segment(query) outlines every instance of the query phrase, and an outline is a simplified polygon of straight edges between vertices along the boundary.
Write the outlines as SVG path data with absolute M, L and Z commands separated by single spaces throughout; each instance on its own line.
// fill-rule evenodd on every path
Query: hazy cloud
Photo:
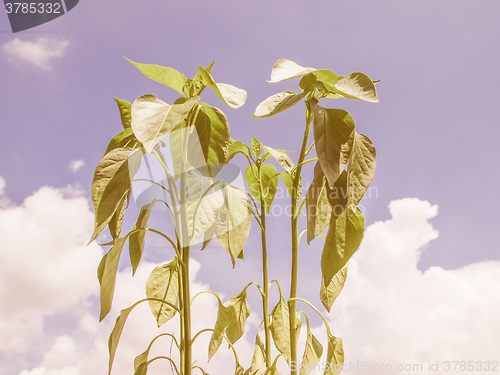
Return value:
M 69 163 L 68 168 L 71 172 L 76 173 L 85 165 L 85 162 L 81 159 L 77 159 L 79 160 L 73 160 Z
M 6 187 L 6 183 L 3 177 L 1 175 L 0 178 L 0 195 L 1 197 L 4 193 L 4 188 Z
M 60 58 L 64 55 L 69 44 L 69 41 L 61 40 L 51 37 L 40 37 L 35 41 L 23 41 L 18 38 L 16 38 L 4 44 L 2 48 L 10 61 L 14 62 L 19 61 L 23 61 L 42 69 L 47 70 L 51 69 L 52 60 L 56 58 Z

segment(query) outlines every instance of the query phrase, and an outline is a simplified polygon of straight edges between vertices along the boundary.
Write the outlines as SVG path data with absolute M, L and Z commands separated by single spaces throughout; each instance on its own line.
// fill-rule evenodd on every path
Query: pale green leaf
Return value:
M 115 286 L 116 279 L 116 275 L 121 254 L 126 238 L 116 238 L 114 242 L 113 246 L 107 254 L 103 258 L 98 269 L 98 278 L 100 282 L 100 321 L 102 321 L 109 312 L 111 308 Z
M 344 286 L 347 277 L 348 263 L 346 263 L 334 276 L 331 280 L 330 284 L 326 287 L 322 279 L 321 283 L 320 298 L 323 304 L 329 313 L 334 302 L 342 290 Z
M 306 318 L 307 326 L 307 336 L 306 341 L 305 348 L 300 369 L 300 375 L 306 375 L 310 373 L 314 369 L 315 365 L 319 363 L 323 352 L 323 347 L 317 339 L 312 333 L 310 327 L 309 322 Z
M 153 270 L 146 283 L 146 293 L 148 298 L 155 298 L 169 303 L 177 307 L 179 292 L 179 273 L 177 260 L 176 257 L 173 261 L 162 266 L 157 267 Z M 149 300 L 149 305 L 159 327 L 175 316 L 176 310 L 167 304 L 156 300 Z
M 307 74 L 316 70 L 315 68 L 305 67 L 301 66 L 290 60 L 281 58 L 273 66 L 271 74 L 271 79 L 267 82 L 274 83 L 306 75 Z
M 325 363 L 326 363 L 324 375 L 336 375 L 340 374 L 344 364 L 344 351 L 343 346 L 342 339 L 330 335 L 328 339 L 328 346 L 327 355 Z
M 132 104 L 127 101 L 122 99 L 114 98 L 118 106 L 120 112 L 121 120 L 124 129 L 130 128 L 131 126 L 131 105 Z
M 329 109 L 318 106 L 316 101 L 311 101 L 311 107 L 313 114 L 313 130 L 317 155 L 322 169 L 329 185 L 331 188 L 346 166 L 351 153 L 354 140 L 355 125 L 351 116 L 345 111 L 338 109 Z
M 198 66 L 199 73 L 203 79 L 203 83 L 207 86 L 213 89 L 214 91 L 224 103 L 234 109 L 241 107 L 245 102 L 247 98 L 247 92 L 232 85 L 223 83 L 216 83 L 213 78 L 211 74 L 205 69 L 200 66 Z
M 169 87 L 173 89 L 182 95 L 183 95 L 183 89 L 187 81 L 186 77 L 183 74 L 172 68 L 151 64 L 143 64 L 134 62 L 126 58 L 126 59 L 142 72 L 145 76 Z
M 216 322 L 214 327 L 214 331 L 216 331 L 212 333 L 211 339 L 209 344 L 209 348 L 208 361 L 210 361 L 213 356 L 219 348 L 223 340 L 223 336 L 225 329 L 231 321 L 230 310 L 227 308 L 219 301 L 219 305 L 218 310 Z
M 290 335 L 289 308 L 287 303 L 280 294 L 280 299 L 276 306 L 273 309 L 270 315 L 271 318 L 270 327 L 271 334 L 276 348 L 290 360 Z M 298 313 L 296 316 L 296 334 L 298 338 L 301 323 L 300 316 Z
M 305 97 L 306 93 L 303 92 L 298 94 L 291 91 L 284 91 L 273 95 L 269 97 L 260 103 L 255 110 L 253 117 L 261 118 L 266 117 L 272 116 L 289 108 L 295 105 L 301 101 Z
M 314 178 L 306 194 L 307 229 L 307 239 L 308 243 L 325 231 L 330 224 L 330 220 L 332 213 L 332 207 L 329 201 L 326 180 L 318 162 L 314 169 Z
M 248 374 L 253 374 L 257 371 L 263 367 L 265 367 L 265 347 L 259 335 L 259 333 L 257 333 L 255 341 L 255 347 L 252 359 L 251 365 L 248 370 Z
M 228 149 L 228 152 L 227 161 L 231 160 L 237 153 L 241 153 L 247 157 L 249 158 L 251 157 L 250 148 L 245 144 L 240 141 L 233 141 L 230 145 Z
M 116 148 L 138 148 L 142 145 L 137 139 L 131 128 L 130 127 L 123 130 L 112 138 L 105 152 L 105 154 Z
M 294 166 L 294 164 L 290 158 L 287 154 L 278 150 L 272 148 L 268 146 L 263 146 L 271 155 L 287 172 L 291 172 Z
M 91 243 L 105 227 L 113 217 L 120 204 L 124 196 L 129 194 L 132 184 L 132 180 L 140 166 L 143 153 L 141 149 L 125 148 L 116 148 L 107 153 L 101 160 L 96 168 L 92 185 L 92 199 L 95 212 L 95 229 L 90 241 Z
M 260 142 L 258 142 L 256 138 L 252 135 L 251 143 L 252 149 L 253 152 L 256 158 L 258 158 L 261 152 L 261 147 Z
M 134 275 L 136 271 L 142 256 L 144 248 L 145 240 L 145 236 L 146 232 L 142 230 L 137 232 L 132 233 L 129 237 L 129 251 L 132 268 L 132 275 Z M 138 218 L 132 230 L 137 229 L 143 229 L 147 227 L 147 223 L 148 221 L 153 207 L 157 201 L 153 200 L 152 202 L 142 207 L 139 214 Z
M 199 100 L 199 97 L 188 98 L 184 103 L 170 105 L 150 94 L 145 94 L 136 99 L 132 105 L 132 120 L 131 124 L 133 131 L 137 138 L 144 146 L 147 152 L 151 152 L 154 147 L 160 141 L 179 124 L 182 122 L 195 103 Z
M 321 258 L 321 268 L 324 285 L 329 285 L 335 274 L 340 271 L 358 248 L 362 241 L 364 229 L 364 219 L 362 213 L 358 208 L 347 207 L 343 214 L 335 220 L 332 220 L 327 234 Z
M 338 82 L 335 86 L 334 92 L 343 96 L 347 98 L 354 99 L 358 99 L 370 102 L 377 103 L 379 102 L 376 92 L 375 86 L 373 81 L 365 74 L 360 72 L 355 72 L 347 76 L 340 76 Z
M 355 132 L 355 136 L 353 150 L 349 162 L 347 171 L 348 199 L 348 203 L 356 207 L 363 197 L 375 175 L 376 163 L 376 152 L 373 144 L 370 139 L 362 134 Z
M 130 192 L 124 193 L 124 195 L 118 205 L 114 214 L 108 224 L 108 225 L 112 238 L 115 239 L 120 235 L 123 223 L 123 218 L 125 210 L 130 193 Z
M 276 193 L 278 181 L 278 174 L 274 165 L 268 164 L 263 164 L 260 168 L 260 179 L 262 186 L 264 207 L 268 213 Z M 246 168 L 245 173 L 245 178 L 249 187 L 249 189 L 252 194 L 257 200 L 259 203 L 261 200 L 261 196 L 259 182 L 254 176 L 259 174 L 258 167 L 253 165 Z
M 109 355 L 109 366 L 108 375 L 110 375 L 119 340 L 128 316 L 135 306 L 134 305 L 126 309 L 121 310 L 120 316 L 116 319 L 116 322 L 111 334 L 110 335 L 108 343 Z
M 304 76 L 299 83 L 299 87 L 306 93 L 312 89 L 316 88 L 322 91 L 328 92 L 334 89 L 333 87 L 338 81 L 338 76 L 333 71 L 327 70 L 317 70 Z

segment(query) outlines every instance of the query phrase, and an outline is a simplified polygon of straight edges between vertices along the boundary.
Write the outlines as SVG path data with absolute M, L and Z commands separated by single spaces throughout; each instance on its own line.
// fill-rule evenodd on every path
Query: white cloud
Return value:
M 81 159 L 77 159 L 79 160 L 73 160 L 69 163 L 68 168 L 71 172 L 76 173 L 85 165 L 85 162 Z
M 60 58 L 64 55 L 69 44 L 69 42 L 64 40 L 59 40 L 52 37 L 40 37 L 35 41 L 23 41 L 17 38 L 8 42 L 3 45 L 3 50 L 11 62 L 22 61 L 27 62 L 42 69 L 47 70 L 51 69 L 52 60 L 56 58 Z
M 4 190 L 6 186 L 6 184 L 5 180 L 1 175 L 0 177 L 0 196 L 4 195 Z

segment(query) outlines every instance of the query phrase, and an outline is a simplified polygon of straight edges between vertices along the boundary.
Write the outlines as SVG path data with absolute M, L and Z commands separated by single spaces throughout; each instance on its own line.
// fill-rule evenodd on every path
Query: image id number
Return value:
M 40 14 L 45 13 L 50 14 L 54 13 L 55 14 L 61 14 L 61 3 L 24 3 L 16 2 L 14 3 L 5 3 L 7 13 L 9 14 L 11 13 L 20 14 L 18 13 L 26 14 L 30 13 L 33 14 L 37 13 Z

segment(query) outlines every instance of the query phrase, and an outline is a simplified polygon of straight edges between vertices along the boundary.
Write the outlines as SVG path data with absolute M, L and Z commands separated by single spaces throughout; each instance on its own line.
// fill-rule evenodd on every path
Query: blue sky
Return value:
M 248 91 L 247 105 L 236 111 L 224 106 L 215 95 L 208 94 L 202 99 L 224 110 L 230 122 L 232 138 L 248 142 L 251 134 L 274 148 L 298 149 L 303 125 L 303 107 L 299 106 L 268 119 L 252 119 L 251 113 L 262 99 L 282 90 L 296 90 L 297 82 L 267 83 L 273 63 L 285 57 L 305 66 L 330 69 L 343 76 L 358 70 L 383 81 L 377 85 L 380 104 L 344 100 L 323 104 L 348 110 L 353 115 L 358 130 L 370 137 L 377 148 L 377 173 L 372 185 L 378 193 L 363 201 L 367 224 L 383 223 L 390 228 L 386 240 L 393 244 L 401 233 L 422 234 L 421 249 L 410 250 L 412 271 L 422 273 L 421 290 L 436 268 L 443 271 L 441 280 L 473 278 L 478 264 L 499 271 L 500 250 L 496 238 L 500 205 L 497 193 L 500 180 L 496 142 L 498 138 L 500 66 L 498 14 L 500 10 L 498 1 L 325 1 L 315 2 L 274 0 L 241 2 L 205 1 L 178 2 L 154 0 L 137 2 L 82 0 L 70 13 L 42 26 L 12 35 L 5 12 L 0 13 L 0 125 L 3 132 L 0 153 L 0 208 L 10 221 L 15 212 L 36 224 L 40 224 L 28 209 L 30 204 L 69 204 L 81 213 L 73 214 L 89 225 L 89 211 L 82 202 L 89 199 L 92 174 L 110 138 L 121 129 L 114 96 L 131 101 L 145 93 L 151 93 L 170 103 L 176 98 L 173 91 L 143 77 L 123 56 L 135 61 L 170 66 L 192 77 L 200 64 L 206 66 L 216 59 L 213 75 L 217 81 L 230 83 Z M 41 349 L 31 348 L 28 355 L 0 346 L 0 358 L 17 358 L 9 374 L 23 375 L 56 374 L 57 365 L 43 364 Z M 208 269 L 226 269 L 231 265 L 224 253 L 215 251 L 194 255 L 202 265 L 198 274 L 200 281 L 231 295 L 223 277 L 210 279 Z M 39 311 L 45 321 L 64 315 L 68 326 L 78 324 L 56 303 Z M 279 251 L 271 254 L 276 277 L 285 277 L 289 268 Z M 20 252 L 24 245 L 14 240 L 23 234 L 14 227 L 7 233 L 14 239 L 1 252 Z M 78 272 L 94 275 L 99 248 L 81 249 L 95 253 Z M 387 209 L 388 205 L 404 198 L 418 198 L 402 208 L 399 217 Z M 258 256 L 251 256 L 241 268 L 241 275 L 254 276 Z M 405 223 L 430 223 L 433 229 L 425 227 L 390 225 L 398 217 Z M 276 219 L 269 224 L 279 233 L 286 233 L 289 225 Z M 86 233 L 83 228 L 72 228 L 71 244 Z M 281 248 L 284 239 L 278 236 L 270 240 L 270 248 Z M 317 257 L 304 263 L 304 271 L 315 270 Z M 92 301 L 94 289 L 82 292 L 81 301 Z M 303 284 L 303 291 L 316 287 L 314 279 Z M 352 294 L 346 297 L 346 307 L 357 303 Z M 498 273 L 492 271 L 492 285 L 498 285 Z M 319 254 L 319 244 L 304 249 Z M 484 289 L 481 281 L 471 281 L 471 286 Z M 155 248 L 149 262 L 159 262 Z M 54 332 L 49 347 L 62 333 Z M 42 195 L 44 186 L 53 193 Z M 14 312 L 5 310 L 1 319 Z

